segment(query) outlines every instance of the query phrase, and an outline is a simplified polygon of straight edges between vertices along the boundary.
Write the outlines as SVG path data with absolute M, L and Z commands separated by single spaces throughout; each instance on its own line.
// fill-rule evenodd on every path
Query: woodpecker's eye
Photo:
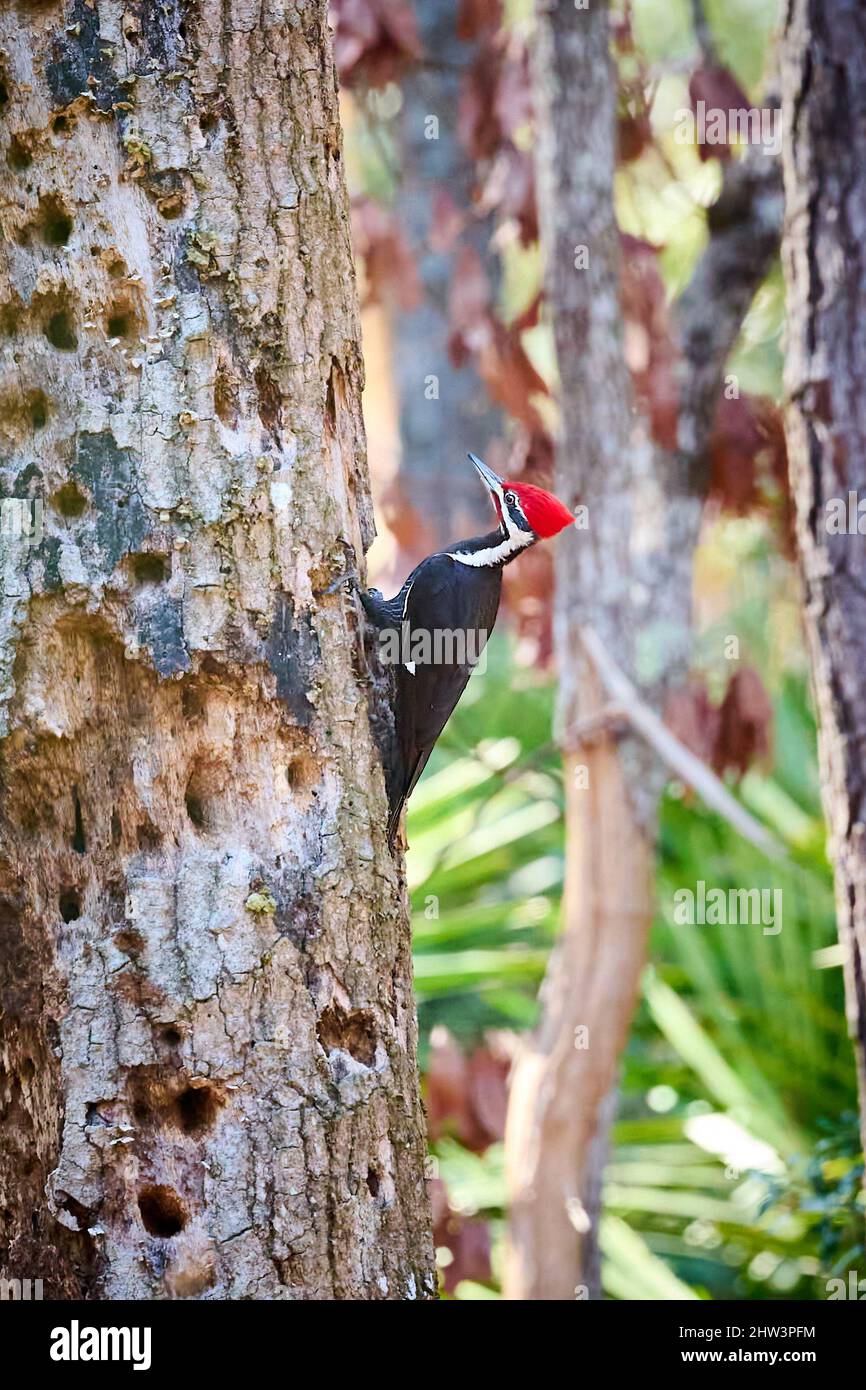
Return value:
M 510 506 L 515 504 L 517 500 L 516 494 L 512 491 L 505 492 L 505 502 Z

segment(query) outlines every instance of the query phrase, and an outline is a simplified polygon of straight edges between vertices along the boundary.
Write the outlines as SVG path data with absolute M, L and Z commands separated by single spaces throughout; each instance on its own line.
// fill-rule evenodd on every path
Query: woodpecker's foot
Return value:
M 337 579 L 324 589 L 323 594 L 329 595 L 344 587 L 350 591 L 357 592 L 360 588 L 358 577 L 354 571 L 350 571 Z

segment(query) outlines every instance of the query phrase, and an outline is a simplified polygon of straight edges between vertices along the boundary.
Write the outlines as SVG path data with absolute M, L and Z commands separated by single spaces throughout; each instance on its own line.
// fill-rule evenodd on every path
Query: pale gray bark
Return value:
M 681 352 L 677 449 L 668 451 L 655 444 L 634 401 L 624 356 L 620 290 L 620 239 L 614 213 L 616 81 L 609 54 L 609 12 L 601 3 L 584 10 L 550 0 L 539 9 L 535 71 L 539 114 L 539 202 L 560 378 L 561 436 L 557 453 L 557 493 L 569 504 L 589 507 L 589 528 L 557 545 L 556 640 L 560 734 L 566 753 L 567 867 L 563 933 L 544 982 L 542 1019 L 514 1074 L 506 1143 L 512 1209 L 507 1291 L 514 1298 L 567 1299 L 591 1281 L 597 1259 L 591 1245 L 610 1092 L 634 1008 L 653 909 L 652 864 L 657 804 L 668 774 L 645 744 L 633 738 L 619 739 L 610 724 L 581 744 L 574 728 L 599 716 L 606 703 L 600 681 L 581 645 L 580 630 L 588 624 L 648 701 L 658 708 L 687 669 L 691 642 L 692 553 L 698 536 L 706 471 L 706 445 L 728 355 L 778 242 L 781 202 L 778 169 L 761 151 L 728 166 L 722 195 L 710 213 L 710 242 L 678 307 L 677 328 Z
M 793 0 L 786 8 L 782 50 L 786 232 L 783 250 L 788 296 L 788 336 L 786 361 L 787 433 L 792 487 L 796 503 L 798 545 L 805 592 L 807 623 L 819 716 L 822 785 L 835 871 L 839 937 L 844 947 L 848 1019 L 857 1059 L 863 1135 L 866 1141 L 866 711 L 866 622 L 864 536 L 857 533 L 856 504 L 866 496 L 866 329 L 866 21 L 863 7 L 849 0 Z M 839 498 L 848 512 L 849 491 L 854 493 L 855 532 L 828 533 L 828 503 Z
M 0 1265 L 8 1274 L 44 1278 L 46 1297 L 425 1298 L 434 1290 L 405 884 L 385 842 L 385 792 L 369 717 L 375 691 L 350 609 L 320 592 L 348 563 L 361 563 L 372 532 L 360 398 L 362 371 L 333 66 L 324 0 L 170 0 L 165 4 L 77 1 L 6 6 L 0 21 L 0 327 L 0 477 L 5 495 L 45 499 L 42 543 L 6 542 L 0 654 L 2 817 L 0 821 Z
M 449 356 L 449 294 L 456 252 L 429 246 L 436 192 L 446 191 L 469 220 L 460 242 L 473 245 L 491 276 L 491 294 L 495 294 L 496 271 L 490 250 L 491 220 L 471 213 L 473 183 L 478 173 L 456 134 L 462 80 L 474 55 L 474 47 L 457 36 L 458 9 L 453 0 L 426 0 L 416 8 L 424 59 L 408 71 L 402 84 L 403 105 L 399 114 L 400 164 L 395 211 L 416 257 L 424 297 L 417 308 L 394 316 L 394 373 L 399 396 L 401 450 L 399 480 L 401 494 L 418 511 L 433 549 L 477 530 L 478 500 L 477 480 L 467 465 L 466 452 L 486 453 L 489 442 L 502 428 L 502 414 L 493 406 L 471 360 L 456 369 Z M 438 397 L 429 399 L 425 384 L 432 375 L 437 378 Z M 438 123 L 435 128 L 427 124 L 431 115 Z

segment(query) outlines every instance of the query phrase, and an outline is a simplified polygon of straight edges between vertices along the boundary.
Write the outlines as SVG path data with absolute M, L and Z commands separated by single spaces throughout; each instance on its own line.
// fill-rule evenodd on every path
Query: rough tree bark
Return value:
M 820 722 L 822 786 L 835 872 L 839 935 L 845 949 L 845 975 L 849 1025 L 856 1052 L 863 1136 L 866 1143 L 866 717 L 866 612 L 863 537 L 857 530 L 857 503 L 866 496 L 866 341 L 862 319 L 866 300 L 866 13 L 852 0 L 793 0 L 786 8 L 782 48 L 782 75 L 786 225 L 783 255 L 788 295 L 788 331 L 786 365 L 787 431 L 792 488 L 796 501 L 798 546 L 806 600 L 806 619 Z M 847 514 L 850 493 L 854 493 L 854 533 L 830 534 L 827 506 L 832 499 L 842 499 Z
M 2 819 L 0 823 L 0 1146 L 1 1270 L 43 1279 L 48 1297 L 424 1298 L 434 1291 L 403 870 L 386 849 L 384 788 L 370 721 L 375 691 L 350 611 L 320 592 L 350 559 L 360 563 L 372 533 L 360 400 L 362 376 L 334 76 L 324 0 L 19 1 L 0 16 L 0 125 L 2 205 L 0 433 L 3 495 L 44 500 L 42 543 L 6 538 L 0 655 Z
M 624 355 L 619 276 L 620 248 L 612 195 L 615 155 L 616 81 L 609 54 L 609 12 L 603 4 L 584 10 L 547 0 L 539 8 L 535 71 L 539 115 L 538 176 L 547 291 L 553 317 L 560 377 L 561 437 L 557 455 L 557 490 L 567 503 L 589 507 L 589 529 L 557 549 L 556 648 L 560 679 L 559 732 L 565 754 L 567 854 L 563 933 L 542 990 L 542 1022 L 520 1057 L 512 1082 L 506 1139 L 506 1165 L 512 1206 L 506 1292 L 510 1298 L 567 1299 L 589 1285 L 588 1268 L 598 1265 L 591 1247 L 608 1123 L 614 1108 L 609 1099 L 635 1003 L 653 909 L 652 872 L 657 804 L 668 774 L 642 742 L 619 738 L 615 724 L 602 719 L 609 701 L 581 637 L 586 626 L 656 709 L 686 672 L 691 642 L 691 569 L 706 479 L 705 450 L 726 362 L 744 315 L 777 246 L 781 206 L 778 170 L 761 151 L 728 167 L 722 194 L 709 215 L 710 242 L 678 307 L 678 336 L 681 355 L 677 449 L 665 450 L 651 441 L 647 421 L 635 409 Z M 578 268 L 578 247 L 588 249 L 588 267 Z M 577 735 L 598 720 L 593 738 Z

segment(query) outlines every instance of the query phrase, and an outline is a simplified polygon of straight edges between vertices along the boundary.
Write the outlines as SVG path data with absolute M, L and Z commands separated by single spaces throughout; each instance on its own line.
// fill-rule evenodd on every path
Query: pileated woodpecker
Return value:
M 539 540 L 550 538 L 575 520 L 570 511 L 553 495 L 534 485 L 505 481 L 473 454 L 468 455 L 489 492 L 500 524 L 492 532 L 453 544 L 425 559 L 412 571 L 393 600 L 385 600 L 378 590 L 361 591 L 354 576 L 345 576 L 330 588 L 348 582 L 356 591 L 368 616 L 379 631 L 382 652 L 400 652 L 395 666 L 394 739 L 384 764 L 390 811 L 387 836 L 393 845 L 402 809 L 420 777 L 435 744 L 464 689 L 495 622 L 500 599 L 502 568 Z

